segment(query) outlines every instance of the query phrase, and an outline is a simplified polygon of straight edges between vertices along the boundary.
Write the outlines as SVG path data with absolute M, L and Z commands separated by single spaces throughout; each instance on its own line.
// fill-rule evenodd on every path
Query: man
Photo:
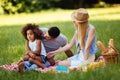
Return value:
M 65 46 L 67 43 L 67 39 L 61 32 L 60 34 L 60 30 L 55 26 L 52 27 L 48 29 L 46 28 L 40 28 L 41 31 L 42 29 L 44 39 L 42 39 L 42 41 L 46 50 L 47 53 L 51 51 L 53 51 L 59 49 L 61 47 Z M 69 57 L 73 56 L 72 52 L 71 51 L 71 50 L 69 50 L 65 51 L 65 52 L 68 58 Z
M 67 38 L 61 33 L 60 32 L 59 28 L 58 28 L 55 26 L 52 27 L 48 29 L 49 28 L 40 28 L 40 31 L 41 29 L 43 33 L 43 37 L 42 41 L 43 43 L 47 53 L 51 51 L 54 51 L 60 48 L 61 47 L 65 46 L 67 43 Z M 47 56 L 47 58 L 49 62 L 48 64 L 48 62 L 45 63 L 47 66 L 50 62 L 51 65 L 54 65 L 55 63 L 54 59 L 49 59 Z M 73 52 L 72 54 L 71 50 L 69 50 L 65 51 L 65 52 L 67 56 L 68 57 L 69 57 L 73 56 Z M 52 58 L 54 58 L 53 56 Z

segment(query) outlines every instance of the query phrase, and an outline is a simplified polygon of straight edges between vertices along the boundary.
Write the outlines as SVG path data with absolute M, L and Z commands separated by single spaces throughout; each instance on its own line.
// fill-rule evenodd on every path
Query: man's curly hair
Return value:
M 42 31 L 40 30 L 38 25 L 34 24 L 27 24 L 22 28 L 21 32 L 25 39 L 28 40 L 27 37 L 27 30 L 32 30 L 34 34 L 36 40 L 37 39 L 42 39 Z

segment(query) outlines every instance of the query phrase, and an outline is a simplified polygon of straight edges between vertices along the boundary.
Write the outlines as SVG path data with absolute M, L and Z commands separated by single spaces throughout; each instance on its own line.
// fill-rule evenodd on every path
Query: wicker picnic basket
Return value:
M 110 63 L 114 63 L 117 64 L 118 62 L 118 54 L 117 50 L 113 47 L 111 47 L 109 48 L 107 53 L 104 54 L 104 52 L 102 55 L 104 59 L 105 63 L 106 64 Z M 113 51 L 108 51 L 111 50 L 112 49 Z
M 100 49 L 102 52 L 103 59 L 105 63 L 106 64 L 110 63 L 114 63 L 117 64 L 118 62 L 118 52 L 115 48 L 114 45 L 114 41 L 112 38 L 110 39 L 109 40 L 107 49 L 101 41 L 97 41 L 97 44 Z

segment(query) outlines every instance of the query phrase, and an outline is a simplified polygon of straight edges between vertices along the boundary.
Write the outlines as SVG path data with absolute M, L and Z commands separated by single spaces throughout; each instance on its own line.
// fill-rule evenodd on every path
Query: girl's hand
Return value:
M 26 54 L 29 55 L 30 51 L 26 51 L 25 55 Z
M 48 53 L 47 54 L 47 58 L 50 58 L 55 56 L 57 54 L 50 52 Z
M 36 55 L 32 53 L 29 53 L 30 57 L 34 59 Z
M 31 57 L 34 59 L 35 59 L 36 55 L 34 54 L 33 53 Z

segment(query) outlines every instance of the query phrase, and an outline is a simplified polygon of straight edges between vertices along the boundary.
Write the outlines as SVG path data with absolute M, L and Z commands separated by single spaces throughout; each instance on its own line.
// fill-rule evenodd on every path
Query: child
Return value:
M 23 27 L 21 33 L 22 31 L 22 34 L 26 40 L 26 46 L 27 50 L 23 59 L 23 60 L 18 63 L 19 70 L 20 72 L 24 72 L 25 70 L 29 70 L 40 67 L 43 69 L 46 67 L 50 66 L 50 63 L 47 62 L 46 56 L 46 52 L 42 42 L 41 43 L 42 35 L 41 37 L 42 33 L 42 32 L 43 31 L 39 30 L 38 25 L 32 24 L 28 24 Z
M 97 52 L 96 37 L 96 32 L 94 26 L 88 23 L 89 14 L 88 13 L 84 8 L 81 8 L 77 10 L 78 11 L 73 12 L 71 16 L 76 30 L 72 39 L 70 43 L 63 47 L 58 50 L 54 51 L 51 52 L 46 55 L 49 57 L 51 57 L 57 54 L 58 53 L 65 51 L 72 48 L 75 43 L 76 43 L 76 53 L 75 55 L 71 57 L 66 60 L 61 61 L 57 64 L 59 65 L 71 67 L 77 67 L 83 64 L 91 62 L 95 60 L 95 53 Z

